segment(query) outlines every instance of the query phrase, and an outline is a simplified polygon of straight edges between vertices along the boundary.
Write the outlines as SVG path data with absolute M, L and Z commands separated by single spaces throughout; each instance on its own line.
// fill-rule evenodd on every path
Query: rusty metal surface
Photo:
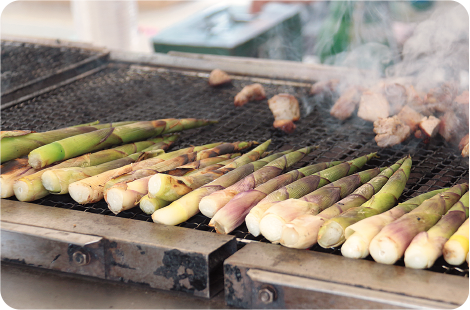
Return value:
M 67 210 L 13 201 L 3 200 L 1 209 L 2 231 L 8 238 L 2 241 L 2 259 L 8 261 L 18 261 L 28 265 L 100 277 L 116 281 L 141 283 L 155 288 L 180 291 L 193 295 L 209 298 L 221 290 L 223 284 L 220 280 L 223 261 L 236 251 L 236 239 L 232 236 L 226 236 L 132 220 Z M 91 257 L 90 263 L 84 265 L 92 266 L 94 262 L 100 262 L 101 269 L 82 272 L 76 270 L 77 251 L 86 251 Z M 86 239 L 86 235 L 93 239 L 101 239 L 97 244 L 100 259 L 96 258 L 90 248 L 94 248 L 91 243 L 82 244 L 76 240 Z M 60 264 L 59 257 L 70 257 Z M 11 226 L 24 228 L 12 230 Z M 211 274 L 219 275 L 212 280 Z M 36 245 L 30 249 L 27 245 Z
M 355 308 L 359 305 L 370 308 L 412 307 L 417 308 L 423 307 L 454 308 L 463 304 L 468 296 L 468 278 L 446 275 L 425 270 L 416 270 L 400 266 L 384 265 L 365 260 L 353 260 L 321 253 L 291 249 L 276 245 L 259 243 L 260 244 L 249 244 L 226 260 L 224 264 L 225 278 L 225 294 L 227 303 L 231 306 L 245 308 L 308 308 L 308 303 L 313 308 Z M 278 296 L 270 300 L 260 292 L 267 285 L 273 285 Z M 303 300 L 295 298 L 300 295 L 304 295 Z

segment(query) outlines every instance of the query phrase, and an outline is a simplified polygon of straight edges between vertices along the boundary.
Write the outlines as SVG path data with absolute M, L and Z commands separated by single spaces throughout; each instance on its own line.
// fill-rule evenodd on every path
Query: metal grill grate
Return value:
M 50 75 L 60 69 L 83 60 L 84 60 L 98 52 L 79 48 L 47 46 L 38 44 L 7 41 L 1 41 L 1 89 L 2 93 L 18 87 L 33 80 Z
M 233 98 L 242 87 L 253 82 L 247 79 L 234 80 L 231 86 L 216 88 L 209 87 L 203 75 L 113 63 L 107 69 L 9 108 L 2 111 L 2 130 L 27 129 L 42 131 L 98 120 L 102 122 L 192 117 L 218 119 L 220 123 L 213 126 L 184 132 L 175 148 L 204 144 L 217 141 L 263 140 L 272 139 L 271 149 L 298 148 L 315 144 L 316 149 L 293 167 L 293 169 L 313 163 L 334 160 L 347 160 L 373 152 L 378 152 L 379 157 L 370 161 L 363 169 L 390 165 L 410 153 L 413 159 L 412 173 L 399 202 L 428 191 L 468 181 L 468 160 L 461 158 L 456 147 L 448 145 L 438 137 L 428 145 L 416 140 L 410 140 L 400 145 L 386 149 L 378 148 L 373 139 L 372 124 L 356 118 L 341 123 L 328 114 L 331 99 L 308 96 L 308 88 L 288 85 L 263 83 L 268 97 L 282 92 L 295 95 L 302 104 L 302 119 L 298 122 L 296 131 L 290 136 L 272 128 L 273 117 L 265 101 L 253 103 L 237 108 L 233 104 Z M 142 212 L 138 207 L 115 215 L 107 208 L 105 201 L 83 206 L 76 203 L 67 195 L 61 196 L 51 195 L 35 202 L 44 205 L 151 222 L 151 217 Z M 456 267 L 449 266 L 441 258 L 431 270 L 468 277 L 468 268 L 466 264 Z M 178 226 L 213 232 L 213 228 L 208 226 L 209 219 L 199 214 Z M 254 241 L 267 242 L 264 238 L 251 236 L 244 224 L 231 233 L 241 240 L 240 247 L 246 242 Z M 327 249 L 316 246 L 311 250 L 341 255 L 339 248 Z M 396 265 L 404 265 L 402 260 Z

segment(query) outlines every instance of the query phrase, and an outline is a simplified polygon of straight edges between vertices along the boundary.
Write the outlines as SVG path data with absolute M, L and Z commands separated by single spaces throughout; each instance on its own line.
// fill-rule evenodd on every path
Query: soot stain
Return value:
M 5 262 L 20 264 L 25 265 L 30 265 L 32 264 L 27 264 L 25 260 L 26 259 L 13 259 L 5 258 L 1 260 Z
M 141 255 L 147 254 L 146 253 L 143 249 L 142 251 L 142 247 L 138 245 L 137 246 L 138 250 L 139 250 Z
M 136 268 L 132 267 L 131 267 L 127 264 L 123 264 L 115 262 L 117 261 L 112 261 L 111 264 L 111 265 L 126 269 L 136 270 Z
M 240 282 L 242 279 L 241 271 L 240 270 L 237 266 L 225 265 L 224 268 L 224 274 L 229 275 L 235 275 L 237 282 Z
M 245 309 L 250 308 L 248 302 L 241 298 L 237 297 L 237 293 L 234 287 L 234 283 L 231 281 L 232 277 L 230 276 L 234 275 L 237 282 L 242 282 L 242 277 L 240 269 L 238 267 L 230 265 L 224 265 L 224 274 L 226 275 L 224 283 L 225 293 L 225 298 L 227 305 L 238 308 L 243 308 Z
M 55 262 L 61 255 L 62 254 L 58 254 L 52 261 L 51 264 Z
M 162 260 L 163 266 L 159 267 L 154 273 L 155 275 L 159 275 L 169 279 L 173 279 L 173 287 L 170 289 L 174 290 L 192 293 L 196 290 L 199 291 L 206 289 L 207 285 L 207 264 L 202 254 L 192 254 L 184 253 L 175 249 L 174 250 L 166 251 Z M 190 286 L 189 288 L 180 282 L 186 279 L 190 282 Z M 181 267 L 185 269 L 181 274 Z

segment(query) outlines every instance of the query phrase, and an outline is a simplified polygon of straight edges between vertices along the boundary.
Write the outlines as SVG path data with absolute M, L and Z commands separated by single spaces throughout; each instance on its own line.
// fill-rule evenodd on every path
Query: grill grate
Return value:
M 34 80 L 40 78 L 50 75 L 60 69 L 70 65 L 84 60 L 98 53 L 93 51 L 79 48 L 63 47 L 57 47 L 30 43 L 3 41 L 1 43 L 1 89 L 2 93 L 9 91 Z
M 168 70 L 111 63 L 106 69 L 77 81 L 6 109 L 2 110 L 2 130 L 25 129 L 44 131 L 99 119 L 102 123 L 115 121 L 189 117 L 219 119 L 219 124 L 182 133 L 182 137 L 175 148 L 204 144 L 217 141 L 263 140 L 272 139 L 271 149 L 298 148 L 315 144 L 316 149 L 293 167 L 294 169 L 316 162 L 335 160 L 347 160 L 373 152 L 378 152 L 379 157 L 370 161 L 363 169 L 390 165 L 410 153 L 413 159 L 412 173 L 399 202 L 428 191 L 468 181 L 468 160 L 461 158 L 455 147 L 438 138 L 427 144 L 412 139 L 400 145 L 386 149 L 378 148 L 373 139 L 372 124 L 356 118 L 341 123 L 329 115 L 328 110 L 332 102 L 331 98 L 320 98 L 309 96 L 307 87 L 264 83 L 268 98 L 282 92 L 295 95 L 302 106 L 302 119 L 298 122 L 296 131 L 290 136 L 272 128 L 273 117 L 265 101 L 253 103 L 237 108 L 233 104 L 233 98 L 242 87 L 253 82 L 246 79 L 234 80 L 232 85 L 219 88 L 209 88 L 206 79 L 194 74 Z M 83 206 L 76 203 L 68 196 L 49 196 L 36 201 L 37 204 L 151 222 L 151 217 L 142 212 L 138 207 L 115 215 L 108 209 L 105 201 Z M 441 259 L 429 270 L 468 277 L 468 267 L 466 263 L 454 268 Z M 213 232 L 213 228 L 208 226 L 209 219 L 199 214 L 179 225 L 187 228 Z M 239 246 L 251 241 L 267 242 L 265 238 L 251 236 L 244 224 L 231 233 L 240 240 Z M 341 255 L 339 248 L 325 249 L 315 245 L 311 250 Z M 405 265 L 400 260 L 397 265 Z

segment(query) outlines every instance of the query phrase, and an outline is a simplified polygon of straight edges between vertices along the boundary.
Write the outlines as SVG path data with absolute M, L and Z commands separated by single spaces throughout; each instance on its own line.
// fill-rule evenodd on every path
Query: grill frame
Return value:
M 452 309 L 465 303 L 468 296 L 468 278 L 451 276 L 423 270 L 416 270 L 399 266 L 380 264 L 365 260 L 357 260 L 310 251 L 301 251 L 271 244 L 249 244 L 224 261 L 225 289 L 225 298 L 227 305 L 238 308 L 257 309 L 352 309 L 365 308 L 369 309 L 424 308 Z M 445 283 L 445 285 L 436 285 L 436 283 Z
M 274 89 L 303 89 L 305 97 L 308 84 L 317 80 L 318 76 L 338 77 L 346 73 L 343 69 L 314 66 L 300 67 L 298 63 L 264 60 L 240 59 L 233 57 L 226 57 L 203 55 L 189 55 L 178 53 L 171 55 L 141 55 L 112 52 L 107 66 L 100 67 L 95 71 L 86 73 L 74 79 L 41 91 L 47 97 L 51 92 L 58 91 L 58 87 L 69 85 L 75 81 L 81 81 L 94 74 L 102 74 L 110 66 L 116 70 L 130 66 L 143 72 L 156 72 L 162 74 L 181 74 L 203 80 L 207 77 L 211 69 L 220 68 L 233 75 L 235 87 L 212 89 L 207 88 L 208 93 L 223 92 L 230 98 L 235 90 L 248 83 L 257 82 L 273 85 Z M 458 153 L 450 149 L 446 150 L 448 146 L 442 140 L 432 141 L 438 145 L 426 145 L 415 140 L 410 140 L 402 145 L 389 149 L 380 150 L 381 159 L 373 159 L 364 169 L 392 164 L 396 158 L 388 155 L 399 153 L 405 156 L 407 152 L 421 147 L 421 156 L 437 159 L 428 163 L 422 159 L 418 160 L 418 168 L 436 170 L 437 174 L 432 177 L 412 174 L 402 197 L 407 197 L 463 180 L 468 180 L 468 160 L 459 158 Z M 324 122 L 325 127 L 318 132 L 328 135 L 320 144 L 320 148 L 314 151 L 295 167 L 305 166 L 314 159 L 318 161 L 326 161 L 327 159 L 348 160 L 353 157 L 367 154 L 371 150 L 378 150 L 371 140 L 372 127 L 363 120 L 355 119 L 342 124 L 346 127 L 335 128 L 329 120 Z M 233 108 L 227 101 L 229 111 L 224 114 L 222 119 L 246 117 L 255 111 L 265 117 L 256 128 L 251 130 L 251 134 L 258 128 L 267 128 L 264 133 L 257 135 L 258 139 L 273 138 L 272 149 L 282 149 L 305 146 L 305 144 L 293 143 L 293 136 L 289 136 L 276 131 L 270 127 L 272 121 L 265 106 L 256 107 L 251 104 L 243 110 Z M 183 147 L 197 141 L 197 136 L 209 134 L 213 131 L 209 128 L 202 128 L 184 134 L 178 146 Z M 250 237 L 243 228 L 231 234 L 238 240 L 238 250 L 248 243 L 266 242 L 264 240 Z M 353 130 L 366 136 L 363 141 L 348 141 L 342 145 L 336 146 L 344 136 L 341 131 Z M 206 231 L 213 236 L 213 231 L 207 227 L 208 219 L 200 219 L 195 222 L 198 226 L 194 228 L 191 220 L 179 226 Z M 43 122 L 35 124 L 35 129 L 46 130 L 71 125 L 58 122 L 52 124 Z M 328 107 L 323 100 L 318 100 L 313 107 L 315 112 L 328 113 Z M 221 139 L 232 141 L 240 140 L 233 136 L 241 126 L 235 126 L 232 132 L 219 135 Z M 29 98 L 23 98 L 14 104 L 25 105 L 27 100 L 42 99 L 38 92 Z M 101 118 L 102 122 L 119 120 L 116 113 L 106 118 Z M 461 170 L 466 168 L 466 174 L 455 175 L 455 170 Z M 458 163 L 459 169 L 450 169 L 450 163 Z M 300 119 L 299 128 L 306 125 L 307 120 Z M 316 144 L 313 138 L 307 139 L 309 144 Z M 268 65 L 269 71 L 260 71 Z M 191 117 L 181 114 L 173 117 Z M 76 119 L 76 123 L 89 121 Z M 325 251 L 337 252 L 337 248 Z M 303 105 L 302 109 L 305 114 L 307 108 Z M 135 279 L 126 279 L 129 281 L 140 282 Z M 52 229 L 62 230 L 61 228 L 48 227 Z M 209 106 L 206 111 L 210 111 L 213 106 Z M 19 220 L 18 224 L 32 225 L 23 223 Z M 300 101 L 304 104 L 304 96 Z M 132 107 L 128 107 L 125 111 L 129 111 Z M 122 219 L 124 222 L 132 219 Z M 212 293 L 203 297 L 210 297 Z M 61 198 L 56 198 L 60 202 Z

